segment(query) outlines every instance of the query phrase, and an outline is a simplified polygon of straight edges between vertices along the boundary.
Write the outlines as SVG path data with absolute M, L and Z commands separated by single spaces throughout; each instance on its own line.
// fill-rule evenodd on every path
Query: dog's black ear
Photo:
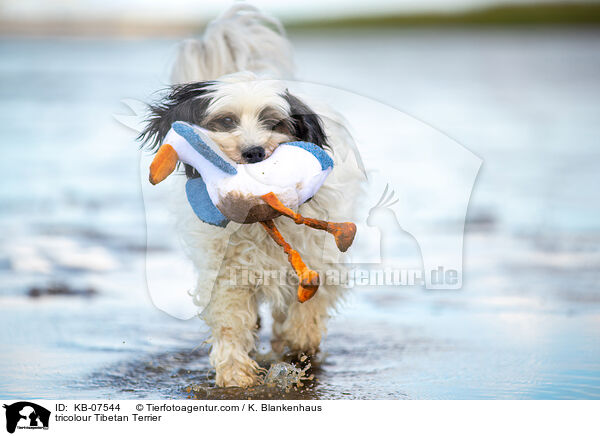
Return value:
M 209 86 L 214 84 L 214 82 L 195 82 L 171 87 L 165 97 L 155 104 L 149 106 L 149 115 L 145 127 L 137 139 L 150 149 L 156 151 L 157 146 L 159 146 L 170 129 L 173 122 L 178 121 L 183 121 L 195 124 L 200 124 L 206 113 L 210 100 L 207 95 L 209 91 Z
M 300 140 L 316 144 L 322 148 L 328 147 L 326 134 L 325 134 L 321 118 L 301 100 L 295 96 L 291 94 L 287 90 L 283 96 L 288 101 L 290 108 L 290 116 L 292 119 L 292 134 Z

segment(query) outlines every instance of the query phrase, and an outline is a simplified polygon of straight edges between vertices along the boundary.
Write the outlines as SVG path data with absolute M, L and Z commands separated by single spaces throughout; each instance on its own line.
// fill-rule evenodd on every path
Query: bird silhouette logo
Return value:
M 351 144 L 351 153 L 336 156 L 339 160 L 354 165 L 364 178 L 360 192 L 350 193 L 359 203 L 352 220 L 357 226 L 356 237 L 347 257 L 339 258 L 350 268 L 388 269 L 414 274 L 425 289 L 460 289 L 462 285 L 464 231 L 468 207 L 482 160 L 465 147 L 433 127 L 392 107 L 365 97 L 325 85 L 303 82 L 285 82 L 292 88 L 301 88 L 304 93 L 327 96 L 333 101 L 343 101 L 341 118 L 328 120 L 339 126 L 353 126 L 344 134 L 344 140 Z M 172 194 L 182 187 L 179 179 L 166 180 L 158 188 L 147 182 L 151 156 L 142 155 L 140 161 L 141 186 L 144 200 L 148 246 L 159 247 L 169 244 L 172 248 L 170 264 L 177 267 L 177 286 L 188 287 L 188 292 L 173 292 L 172 270 L 166 271 L 164 258 L 148 250 L 146 254 L 146 275 L 149 293 L 154 304 L 162 310 L 180 319 L 190 319 L 209 302 L 210 293 L 196 294 L 193 285 L 197 280 L 196 272 L 189 262 L 188 248 L 182 246 L 174 220 L 162 208 L 165 203 L 180 201 Z M 144 103 L 130 99 L 121 101 L 131 112 L 113 116 L 119 123 L 138 132 L 142 130 L 147 108 Z M 223 237 L 222 256 L 208 262 L 202 272 L 204 283 L 215 283 L 227 253 L 230 238 Z M 229 236 L 239 230 L 240 224 L 231 221 L 226 230 Z M 196 306 L 188 304 L 191 295 Z

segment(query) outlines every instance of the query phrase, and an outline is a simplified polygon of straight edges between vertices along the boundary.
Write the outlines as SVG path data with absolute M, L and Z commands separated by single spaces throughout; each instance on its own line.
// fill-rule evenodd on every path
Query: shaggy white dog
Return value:
M 362 175 L 354 157 L 351 139 L 338 115 L 318 102 L 291 94 L 282 80 L 292 78 L 293 64 L 290 45 L 279 22 L 244 4 L 233 7 L 209 25 L 201 39 L 183 41 L 172 71 L 173 87 L 169 95 L 153 107 L 143 138 L 153 146 L 159 145 L 173 121 L 180 120 L 191 122 L 208 129 L 212 138 L 231 159 L 244 163 L 257 162 L 269 156 L 279 144 L 294 140 L 313 142 L 328 151 L 334 160 L 334 169 L 319 192 L 299 210 L 305 216 L 334 221 L 346 221 L 352 218 L 353 206 L 360 189 Z M 321 273 L 321 285 L 315 296 L 304 304 L 299 303 L 296 296 L 297 282 L 286 280 L 288 272 L 293 276 L 286 256 L 258 223 L 238 226 L 230 224 L 225 230 L 206 224 L 192 214 L 187 206 L 176 211 L 182 239 L 198 272 L 195 302 L 206 307 L 200 315 L 212 330 L 210 360 L 216 371 L 216 385 L 249 387 L 259 381 L 258 365 L 252 358 L 257 334 L 258 306 L 263 302 L 270 304 L 273 318 L 272 347 L 275 352 L 316 353 L 326 329 L 326 321 L 342 296 L 344 288 L 334 281 L 343 267 L 339 253 L 330 235 L 294 224 L 293 220 L 277 218 L 275 222 L 292 247 L 301 254 L 310 268 Z M 245 279 L 244 271 L 280 271 L 285 277 L 265 279 L 256 283 Z M 191 167 L 186 167 L 187 177 L 199 177 Z M 206 279 L 216 274 L 216 283 Z

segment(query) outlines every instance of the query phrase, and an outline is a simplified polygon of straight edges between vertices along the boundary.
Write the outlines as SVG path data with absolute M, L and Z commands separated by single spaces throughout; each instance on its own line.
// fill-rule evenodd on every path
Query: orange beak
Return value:
M 166 179 L 175 169 L 179 158 L 173 147 L 169 144 L 163 144 L 159 149 L 150 166 L 149 180 L 151 184 L 155 185 Z

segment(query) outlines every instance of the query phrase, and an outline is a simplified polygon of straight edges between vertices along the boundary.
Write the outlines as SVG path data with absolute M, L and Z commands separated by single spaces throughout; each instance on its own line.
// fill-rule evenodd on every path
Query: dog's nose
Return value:
M 254 163 L 259 162 L 265 159 L 265 148 L 258 146 L 246 150 L 242 152 L 242 156 L 246 162 L 250 163 Z

